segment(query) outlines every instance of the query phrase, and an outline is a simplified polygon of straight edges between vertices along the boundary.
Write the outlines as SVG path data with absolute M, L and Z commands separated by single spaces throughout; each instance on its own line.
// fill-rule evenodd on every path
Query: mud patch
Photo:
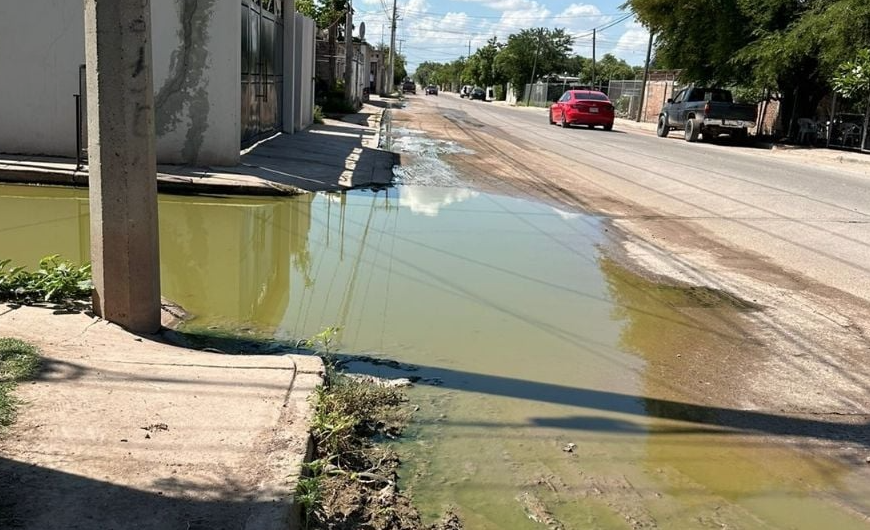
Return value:
M 458 154 L 471 155 L 473 152 L 452 141 L 434 139 L 427 137 L 423 131 L 406 128 L 393 128 L 392 133 L 392 138 L 391 144 L 392 150 L 408 155 L 408 163 L 401 166 L 395 166 L 393 170 L 397 184 L 412 184 L 426 186 L 461 187 L 465 186 L 456 170 L 441 157 Z

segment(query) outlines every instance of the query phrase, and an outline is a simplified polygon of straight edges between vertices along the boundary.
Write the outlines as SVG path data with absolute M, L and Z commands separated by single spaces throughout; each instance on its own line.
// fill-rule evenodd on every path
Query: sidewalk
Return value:
M 49 309 L 29 307 L 14 308 L 0 304 L 0 336 L 12 335 L 40 347 L 43 367 L 35 382 L 19 386 L 15 393 L 22 403 L 18 421 L 0 442 L 0 527 L 47 530 L 110 528 L 117 530 L 210 529 L 284 530 L 299 527 L 292 495 L 309 449 L 310 397 L 314 388 L 322 382 L 322 364 L 317 357 L 297 356 L 224 355 L 184 349 L 159 342 L 160 337 L 137 337 L 110 323 L 84 314 L 58 314 Z
M 388 185 L 392 179 L 392 168 L 396 161 L 393 153 L 378 149 L 380 122 L 387 103 L 374 98 L 359 113 L 347 116 L 340 120 L 326 119 L 324 124 L 316 124 L 305 130 L 292 135 L 278 134 L 243 152 L 239 165 L 231 167 L 158 166 L 158 188 L 161 192 L 266 195 L 295 194 L 308 191 L 323 191 Z M 4 155 L 0 154 L 0 182 L 49 184 L 86 187 L 88 178 L 87 167 L 77 172 L 74 159 Z

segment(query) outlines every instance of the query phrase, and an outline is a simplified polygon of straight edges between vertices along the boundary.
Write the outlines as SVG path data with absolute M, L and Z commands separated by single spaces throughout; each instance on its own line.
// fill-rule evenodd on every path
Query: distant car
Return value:
M 438 95 L 438 90 L 437 86 L 433 85 L 429 85 L 425 87 L 425 91 L 424 91 L 426 95 Z
M 460 97 L 469 97 L 473 89 L 473 87 L 469 85 L 466 85 L 461 88 L 459 93 Z
M 482 101 L 486 99 L 486 93 L 482 88 L 476 87 L 470 92 L 469 98 L 472 100 L 482 100 Z
M 608 131 L 613 128 L 614 118 L 614 107 L 606 95 L 602 92 L 589 90 L 568 90 L 556 101 L 551 106 L 549 112 L 549 124 L 559 123 L 563 127 L 574 125 L 585 125 L 590 128 L 601 126 Z
M 402 93 L 409 93 L 416 94 L 416 84 L 411 80 L 407 80 L 403 82 L 402 87 Z

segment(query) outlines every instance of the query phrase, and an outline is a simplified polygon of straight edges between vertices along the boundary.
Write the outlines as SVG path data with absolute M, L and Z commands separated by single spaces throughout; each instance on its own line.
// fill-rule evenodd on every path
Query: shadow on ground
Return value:
M 182 483 L 169 476 L 154 482 L 152 491 L 143 491 L 28 464 L 0 457 L 0 528 L 44 530 L 92 530 L 96 528 L 151 530 L 179 529 L 204 530 L 239 528 L 288 528 L 290 524 L 286 519 L 286 510 L 280 510 L 278 503 L 247 498 L 241 494 L 246 488 L 230 483 L 219 484 L 203 492 L 192 485 Z M 46 510 L 46 506 L 56 507 L 63 504 L 64 520 L 57 520 L 57 509 Z

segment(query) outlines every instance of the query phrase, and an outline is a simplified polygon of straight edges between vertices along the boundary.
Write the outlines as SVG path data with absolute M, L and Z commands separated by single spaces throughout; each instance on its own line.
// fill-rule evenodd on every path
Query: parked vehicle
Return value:
M 434 85 L 429 85 L 425 87 L 424 93 L 427 95 L 438 95 L 438 87 Z
M 466 85 L 462 87 L 461 88 L 459 94 L 461 98 L 468 97 L 469 97 L 473 89 L 474 88 L 470 85 Z
M 480 100 L 485 101 L 486 97 L 485 91 L 481 88 L 475 86 L 470 93 L 469 98 L 472 100 Z
M 757 116 L 757 107 L 753 104 L 738 104 L 733 102 L 732 94 L 727 90 L 712 88 L 689 87 L 682 90 L 672 99 L 668 99 L 658 118 L 657 135 L 664 138 L 673 129 L 683 130 L 685 141 L 696 142 L 701 134 L 704 139 L 715 138 L 722 134 L 729 134 L 733 139 L 743 140 L 747 138 L 749 128 L 755 127 Z
M 568 127 L 572 125 L 585 125 L 590 128 L 601 126 L 606 130 L 612 130 L 614 121 L 614 106 L 603 92 L 588 90 L 568 90 L 557 100 L 551 106 L 549 112 L 549 124 L 559 123 L 563 127 Z
M 416 84 L 411 80 L 405 80 L 402 85 L 402 93 L 409 93 L 416 94 Z

